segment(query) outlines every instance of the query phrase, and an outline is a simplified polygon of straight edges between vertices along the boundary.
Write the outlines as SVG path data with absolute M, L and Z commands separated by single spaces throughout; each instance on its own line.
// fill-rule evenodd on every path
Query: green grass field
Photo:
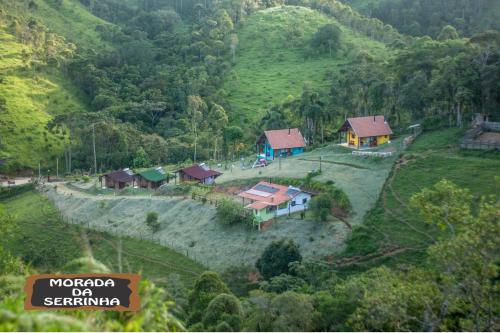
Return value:
M 87 102 L 81 91 L 76 88 L 59 68 L 39 68 L 34 72 L 23 63 L 23 51 L 29 51 L 29 47 L 19 42 L 9 31 L 7 27 L 0 24 L 0 96 L 6 101 L 6 110 L 0 113 L 0 137 L 2 138 L 0 156 L 10 157 L 13 169 L 24 167 L 37 168 L 40 160 L 44 166 L 54 164 L 56 155 L 62 156 L 64 133 L 52 133 L 46 129 L 46 125 L 54 115 L 60 114 L 70 111 L 82 111 L 87 109 Z M 36 6 L 36 10 L 29 10 L 28 1 L 10 2 L 2 5 L 2 9 L 14 17 L 33 17 L 39 20 L 53 32 L 65 37 L 67 41 L 74 43 L 81 49 L 103 49 L 111 47 L 101 39 L 96 29 L 97 25 L 110 24 L 90 14 L 77 0 L 63 0 L 61 6 L 56 6 L 52 0 L 35 0 L 31 6 Z
M 76 111 L 85 109 L 85 105 L 79 91 L 75 88 L 69 80 L 60 74 L 46 70 L 38 71 L 36 75 L 29 69 L 25 68 L 22 62 L 22 52 L 26 47 L 16 41 L 14 37 L 5 30 L 0 27 L 0 95 L 5 99 L 6 105 L 5 111 L 0 113 L 0 135 L 2 139 L 2 148 L 1 155 L 10 157 L 19 165 L 24 166 L 37 167 L 39 161 L 45 162 L 53 159 L 53 155 L 62 153 L 64 137 L 63 133 L 53 133 L 47 130 L 45 126 L 53 116 L 71 110 Z
M 344 274 L 348 274 L 364 270 L 383 264 L 393 266 L 405 264 L 423 265 L 425 261 L 427 247 L 442 235 L 437 229 L 421 221 L 407 205 L 411 196 L 424 188 L 432 186 L 439 181 L 445 178 L 464 188 L 468 188 L 476 197 L 490 194 L 499 193 L 499 185 L 494 181 L 494 177 L 499 175 L 500 165 L 500 154 L 493 152 L 482 152 L 459 150 L 457 143 L 463 133 L 461 130 L 449 129 L 424 134 L 416 140 L 403 157 L 403 162 L 400 166 L 396 165 L 388 179 L 374 209 L 365 216 L 364 223 L 354 230 L 351 238 L 347 243 L 347 248 L 341 257 L 367 256 L 365 260 L 357 260 L 354 264 L 341 267 L 340 271 Z
M 335 20 L 316 11 L 304 7 L 288 6 L 282 6 L 259 11 L 249 17 L 237 31 L 239 41 L 234 69 L 236 75 L 228 79 L 225 87 L 232 110 L 230 114 L 232 122 L 238 124 L 245 124 L 247 120 L 253 121 L 260 118 L 268 105 L 285 100 L 289 96 L 297 96 L 301 91 L 305 81 L 309 81 L 315 87 L 326 87 L 325 75 L 330 72 L 334 73 L 337 67 L 348 60 L 345 53 L 358 49 L 368 51 L 376 57 L 383 57 L 387 52 L 383 44 L 362 36 L 343 26 L 339 25 L 343 32 L 342 37 L 342 50 L 338 50 L 337 55 L 331 57 L 327 54 L 318 56 L 310 55 L 308 50 L 311 38 L 321 26 L 332 23 L 338 24 Z
M 114 272 L 118 272 L 118 250 L 119 238 L 108 234 L 94 231 L 88 231 L 73 225 L 64 222 L 55 208 L 46 198 L 36 192 L 32 191 L 2 202 L 6 208 L 14 217 L 17 227 L 14 237 L 7 242 L 7 247 L 13 254 L 31 262 L 33 266 L 42 272 L 47 271 L 57 271 L 66 263 L 71 260 L 82 256 L 89 250 L 96 259 L 104 263 Z M 171 273 L 178 274 L 187 286 L 191 286 L 198 275 L 205 270 L 202 266 L 182 255 L 167 248 L 146 241 L 142 241 L 126 237 L 122 241 L 122 271 L 138 273 L 160 284 L 164 284 Z
M 65 37 L 67 41 L 71 42 L 84 49 L 97 49 L 101 50 L 106 47 L 110 47 L 110 45 L 101 39 L 96 27 L 100 25 L 107 25 L 111 24 L 95 16 L 91 13 L 81 4 L 79 0 L 62 0 L 61 5 L 56 5 L 54 0 L 35 0 L 31 1 L 23 0 L 9 2 L 4 5 L 8 13 L 16 16 L 33 17 L 39 20 L 53 32 Z M 29 9 L 29 3 L 31 2 L 35 5 L 36 10 Z

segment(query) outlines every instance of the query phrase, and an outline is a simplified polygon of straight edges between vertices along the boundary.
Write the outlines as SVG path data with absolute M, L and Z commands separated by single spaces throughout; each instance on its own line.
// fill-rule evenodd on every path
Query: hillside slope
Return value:
M 3 106 L 0 115 L 0 157 L 9 157 L 9 169 L 37 168 L 40 161 L 43 166 L 54 167 L 56 157 L 62 158 L 65 133 L 52 133 L 45 127 L 52 117 L 69 111 L 75 112 L 87 110 L 87 103 L 82 92 L 76 88 L 61 69 L 51 66 L 39 66 L 35 72 L 28 66 L 26 55 L 32 52 L 31 46 L 23 43 L 10 31 L 11 18 L 17 21 L 35 19 L 47 27 L 48 31 L 64 37 L 66 41 L 76 44 L 78 54 L 90 48 L 101 50 L 110 47 L 100 37 L 95 27 L 107 23 L 90 14 L 77 0 L 64 0 L 58 5 L 49 0 L 37 0 L 32 2 L 24 1 L 0 3 L 1 8 L 8 19 L 0 22 L 0 95 Z
M 383 58 L 388 52 L 383 44 L 356 33 L 331 18 L 309 8 L 294 6 L 282 6 L 259 11 L 251 16 L 237 29 L 237 33 L 239 41 L 236 56 L 234 69 L 235 75 L 229 79 L 225 87 L 232 110 L 232 119 L 234 123 L 244 124 L 246 120 L 254 120 L 259 118 L 269 104 L 283 101 L 289 95 L 295 96 L 299 94 L 305 81 L 310 81 L 314 87 L 325 87 L 327 75 L 334 73 L 338 66 L 347 62 L 349 53 L 363 50 L 368 52 L 377 58 Z M 332 57 L 327 54 L 321 55 L 313 55 L 309 50 L 311 38 L 318 29 L 327 24 L 337 24 L 342 30 L 341 43 L 343 48 Z
M 26 46 L 16 41 L 14 37 L 4 29 L 0 29 L 0 95 L 5 104 L 0 115 L 0 135 L 1 139 L 0 154 L 10 158 L 11 168 L 26 167 L 36 168 L 39 161 L 46 162 L 53 158 L 52 154 L 62 153 L 64 136 L 61 132 L 58 136 L 44 128 L 52 116 L 71 110 L 74 111 L 85 110 L 85 104 L 80 96 L 79 91 L 72 86 L 71 82 L 57 71 L 45 71 L 39 72 L 34 76 L 32 71 L 25 66 L 22 59 L 22 54 Z
M 500 2 L 496 0 L 463 0 L 459 1 L 439 0 L 431 1 L 421 0 L 341 0 L 351 6 L 362 14 L 382 20 L 384 23 L 392 25 L 402 33 L 415 36 L 421 36 L 428 35 L 434 38 L 437 38 L 442 28 L 447 25 L 452 25 L 457 29 L 460 36 L 470 36 L 491 29 L 499 29 L 500 6 Z
M 40 21 L 45 25 L 53 32 L 65 37 L 67 41 L 75 44 L 81 48 L 87 49 L 91 48 L 96 49 L 101 49 L 104 47 L 110 47 L 110 45 L 101 39 L 97 27 L 101 25 L 108 25 L 111 24 L 95 16 L 91 13 L 77 0 L 63 0 L 59 1 L 49 0 L 20 0 L 18 1 L 9 1 L 4 3 L 0 0 L 0 5 L 9 15 L 27 17 L 32 17 Z

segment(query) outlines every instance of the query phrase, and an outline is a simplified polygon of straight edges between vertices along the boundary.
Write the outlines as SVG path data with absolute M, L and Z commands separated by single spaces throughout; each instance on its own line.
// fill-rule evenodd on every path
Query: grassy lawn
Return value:
M 348 274 L 367 269 L 382 264 L 393 266 L 406 263 L 420 265 L 425 263 L 426 251 L 427 247 L 437 239 L 443 236 L 437 229 L 426 224 L 417 218 L 407 205 L 411 196 L 422 189 L 433 185 L 444 178 L 453 182 L 462 187 L 467 188 L 477 197 L 483 195 L 498 193 L 498 184 L 495 184 L 494 177 L 499 175 L 500 165 L 500 154 L 493 152 L 482 152 L 459 150 L 456 144 L 463 133 L 459 130 L 450 129 L 427 133 L 418 138 L 403 157 L 403 164 L 396 166 L 388 179 L 374 209 L 367 214 L 362 225 L 355 229 L 342 257 L 366 256 L 371 253 L 380 253 L 373 259 L 360 261 L 353 265 L 349 265 L 341 269 L 341 273 Z
M 361 49 L 371 53 L 376 57 L 382 57 L 387 54 L 384 45 L 357 34 L 343 26 L 339 25 L 343 32 L 342 37 L 342 50 L 338 50 L 337 54 L 331 57 L 327 55 L 311 55 L 309 51 L 310 40 L 314 34 L 321 26 L 332 23 L 337 24 L 335 20 L 316 11 L 304 7 L 282 6 L 259 11 L 251 16 L 237 29 L 237 33 L 239 41 L 234 69 L 236 75 L 229 79 L 225 87 L 232 109 L 231 115 L 233 123 L 243 125 L 248 121 L 259 119 L 269 104 L 283 101 L 289 96 L 297 96 L 301 91 L 305 81 L 311 82 L 314 87 L 325 88 L 327 83 L 324 77 L 334 72 L 338 66 L 345 63 L 348 59 L 346 53 L 354 50 Z
M 119 238 L 106 233 L 91 231 L 85 231 L 80 227 L 63 222 L 57 210 L 45 197 L 36 192 L 32 191 L 3 202 L 8 212 L 14 215 L 18 228 L 13 239 L 10 239 L 6 245 L 14 254 L 32 262 L 33 266 L 42 272 L 58 270 L 66 263 L 71 260 L 82 256 L 88 251 L 98 260 L 104 263 L 114 272 L 119 272 L 117 247 L 119 243 Z M 122 243 L 123 272 L 139 272 L 144 276 L 160 284 L 165 283 L 171 273 L 178 274 L 187 286 L 191 286 L 198 275 L 205 270 L 202 266 L 182 255 L 167 248 L 146 241 L 142 241 L 131 238 L 123 238 Z

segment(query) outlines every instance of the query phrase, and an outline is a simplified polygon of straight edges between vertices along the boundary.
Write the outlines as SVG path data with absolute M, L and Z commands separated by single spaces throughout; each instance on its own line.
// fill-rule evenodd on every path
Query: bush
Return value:
M 256 267 L 264 278 L 267 279 L 283 274 L 290 274 L 290 263 L 295 262 L 301 262 L 302 260 L 298 245 L 292 240 L 288 240 L 282 239 L 282 240 L 273 242 L 267 246 L 262 255 L 256 262 Z
M 309 206 L 310 211 L 312 212 L 313 216 L 316 221 L 323 222 L 327 221 L 329 215 L 331 215 L 332 203 L 332 199 L 329 194 L 325 194 L 323 193 L 311 199 Z
M 273 277 L 268 281 L 261 282 L 259 287 L 263 290 L 267 292 L 272 292 L 280 294 L 289 291 L 293 291 L 300 292 L 307 288 L 307 283 L 302 279 L 298 277 L 285 274 L 282 274 L 277 276 Z
M 82 177 L 82 181 L 85 183 L 91 182 L 90 181 L 91 178 L 89 176 L 85 175 L 83 176 Z
M 203 316 L 203 325 L 208 328 L 215 327 L 224 322 L 230 327 L 232 328 L 231 331 L 239 331 L 241 324 L 241 318 L 243 315 L 243 311 L 239 300 L 234 295 L 223 293 L 215 297 L 209 304 Z
M 217 273 L 208 271 L 203 273 L 202 273 L 196 281 L 194 287 L 189 296 L 189 307 L 190 311 L 189 320 L 188 320 L 191 325 L 201 321 L 203 315 L 204 315 L 209 304 L 215 297 L 221 294 L 229 294 L 230 292 L 226 284 L 221 279 Z
M 241 223 L 248 225 L 253 225 L 253 215 L 248 211 L 240 204 L 237 203 L 230 199 L 223 199 L 218 203 L 217 208 L 217 217 L 220 222 L 225 225 L 232 225 L 236 224 Z
M 195 183 L 191 182 L 186 182 L 175 185 L 171 184 L 166 184 L 161 186 L 158 190 L 158 194 L 161 195 L 168 195 L 173 196 L 184 195 L 188 194 L 191 190 L 194 185 L 195 187 Z
M 153 233 L 157 232 L 160 228 L 160 224 L 158 220 L 158 213 L 156 212 L 149 212 L 147 215 L 146 219 L 146 223 L 148 226 L 153 232 Z
M 29 184 L 17 185 L 19 186 L 6 187 L 0 188 L 0 200 L 4 200 L 21 194 L 30 191 L 34 189 L 34 185 L 30 183 Z

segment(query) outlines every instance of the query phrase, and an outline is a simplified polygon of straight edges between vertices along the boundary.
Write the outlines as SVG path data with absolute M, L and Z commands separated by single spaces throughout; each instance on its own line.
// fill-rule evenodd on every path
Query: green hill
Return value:
M 348 53 L 362 50 L 368 52 L 378 59 L 388 54 L 384 44 L 370 39 L 351 30 L 341 25 L 335 20 L 309 8 L 294 6 L 282 6 L 259 11 L 251 16 L 237 29 L 238 43 L 234 68 L 235 75 L 229 78 L 225 86 L 232 109 L 232 121 L 243 123 L 247 120 L 255 120 L 259 118 L 269 104 L 283 101 L 287 96 L 299 94 L 305 81 L 310 81 L 315 87 L 326 87 L 325 74 L 334 73 L 337 68 L 348 61 Z M 327 54 L 323 55 L 312 55 L 309 49 L 311 38 L 320 27 L 332 23 L 337 25 L 342 29 L 341 43 L 343 48 L 332 57 Z
M 1 155 L 9 157 L 16 163 L 11 166 L 36 167 L 39 161 L 49 161 L 53 156 L 47 156 L 47 151 L 62 153 L 64 136 L 61 132 L 59 135 L 49 132 L 45 127 L 52 116 L 71 110 L 76 111 L 85 109 L 85 105 L 80 97 L 78 92 L 72 85 L 70 81 L 58 72 L 47 71 L 39 72 L 34 76 L 31 70 L 27 69 L 22 60 L 22 54 L 26 46 L 16 41 L 14 37 L 3 29 L 0 29 L 0 89 L 0 95 L 5 103 L 4 109 L 0 114 Z
M 100 38 L 99 33 L 96 28 L 100 25 L 108 25 L 109 23 L 93 15 L 77 0 L 61 0 L 57 1 L 53 0 L 19 0 L 0 4 L 0 8 L 3 8 L 9 15 L 25 17 L 32 17 L 40 21 L 45 25 L 53 32 L 65 37 L 67 41 L 73 43 L 82 48 L 90 48 L 99 49 L 110 46 Z
M 10 26 L 13 20 L 0 21 L 0 95 L 3 109 L 0 113 L 0 156 L 10 158 L 10 168 L 15 169 L 28 167 L 36 168 L 40 160 L 44 166 L 53 164 L 56 156 L 62 156 L 65 133 L 52 133 L 46 129 L 46 125 L 53 116 L 70 111 L 84 111 L 87 107 L 83 94 L 72 83 L 59 68 L 52 66 L 40 66 L 35 73 L 26 62 L 25 55 L 32 51 L 31 46 L 23 43 L 11 33 Z M 66 41 L 74 43 L 79 49 L 97 48 L 102 49 L 109 46 L 100 39 L 95 27 L 106 22 L 95 17 L 85 10 L 77 0 L 64 0 L 58 6 L 49 0 L 37 0 L 30 4 L 26 1 L 8 3 L 0 5 L 3 12 L 17 21 L 28 20 L 33 18 L 41 22 L 49 31 L 65 37 Z

